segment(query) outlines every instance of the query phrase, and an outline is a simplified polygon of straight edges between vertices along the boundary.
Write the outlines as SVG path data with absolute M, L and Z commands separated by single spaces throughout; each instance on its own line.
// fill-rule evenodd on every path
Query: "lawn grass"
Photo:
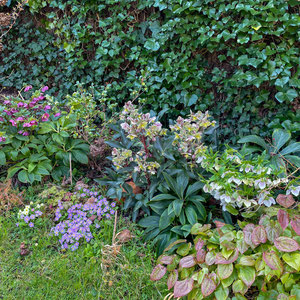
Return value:
M 84 245 L 80 247 L 76 252 L 67 251 L 62 253 L 55 238 L 49 236 L 49 230 L 51 226 L 50 220 L 44 224 L 44 228 L 36 229 L 34 234 L 21 234 L 15 224 L 15 214 L 11 213 L 0 217 L 0 299 L 93 299 L 163 299 L 167 293 L 165 283 L 154 283 L 150 281 L 149 276 L 155 261 L 153 251 L 150 246 L 143 243 L 141 238 L 142 234 L 136 226 L 125 221 L 121 218 L 117 225 L 119 231 L 125 228 L 129 228 L 135 237 L 121 248 L 121 252 L 108 268 L 103 266 L 100 248 L 107 244 L 111 244 L 113 225 L 106 228 L 107 234 L 102 232 L 98 242 L 91 246 L 89 251 Z M 31 253 L 26 256 L 20 256 L 20 242 L 26 242 Z M 110 260 L 113 256 L 108 255 L 106 259 Z

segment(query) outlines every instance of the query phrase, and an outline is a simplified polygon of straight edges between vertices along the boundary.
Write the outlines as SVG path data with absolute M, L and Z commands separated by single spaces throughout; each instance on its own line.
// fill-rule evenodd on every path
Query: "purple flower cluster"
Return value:
M 2 116 L 0 116 L 0 127 L 11 126 L 17 128 L 20 135 L 27 136 L 31 134 L 29 128 L 33 129 L 37 127 L 40 122 L 47 122 L 50 117 L 49 111 L 52 109 L 51 106 L 44 102 L 45 98 L 44 94 L 49 88 L 45 85 L 41 90 L 36 92 L 27 100 L 22 98 L 5 100 L 3 103 L 4 107 Z M 0 142 L 5 142 L 7 138 L 0 133 Z M 25 93 L 32 89 L 32 86 L 28 86 L 24 88 Z M 60 117 L 60 112 L 54 114 L 54 117 Z
M 18 228 L 20 225 L 27 227 L 28 225 L 31 229 L 32 228 L 35 226 L 34 221 L 38 218 L 43 214 L 41 210 L 40 209 L 43 205 L 44 204 L 39 205 L 39 203 L 36 207 L 32 207 L 32 202 L 30 205 L 26 205 L 24 210 L 20 210 L 18 214 L 18 219 L 20 220 L 16 225 Z
M 97 192 L 93 192 L 89 190 L 85 189 L 81 192 L 76 194 L 79 199 L 93 197 L 93 203 L 78 203 L 65 210 L 61 202 L 59 202 L 55 214 L 55 221 L 60 221 L 56 226 L 51 229 L 51 235 L 58 236 L 62 249 L 70 249 L 74 252 L 79 246 L 79 242 L 82 241 L 90 242 L 93 237 L 91 230 L 93 225 L 96 229 L 100 228 L 98 221 L 104 218 L 110 219 L 115 213 L 115 203 L 109 203 L 106 199 L 99 196 Z

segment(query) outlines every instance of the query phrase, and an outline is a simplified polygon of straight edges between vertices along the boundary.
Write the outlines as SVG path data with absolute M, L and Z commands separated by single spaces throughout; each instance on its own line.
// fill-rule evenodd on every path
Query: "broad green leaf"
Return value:
M 73 150 L 72 152 L 72 156 L 74 156 L 77 161 L 82 164 L 88 164 L 88 157 L 84 151 L 78 150 Z
M 238 275 L 241 280 L 249 287 L 253 284 L 254 281 L 256 276 L 255 273 L 255 268 L 250 266 L 243 266 L 239 268 L 239 275 Z
M 289 145 L 282 150 L 280 152 L 281 155 L 284 155 L 292 153 L 300 152 L 300 142 L 295 142 L 297 143 L 293 143 Z
M 18 173 L 18 178 L 20 182 L 25 183 L 29 182 L 28 174 L 26 170 L 23 170 Z
M 187 198 L 192 195 L 198 191 L 202 189 L 203 185 L 203 183 L 201 182 L 196 182 L 193 184 L 188 186 L 186 193 L 185 198 Z
M 193 225 L 197 223 L 197 214 L 194 208 L 195 207 L 189 206 L 185 209 L 186 216 L 188 221 L 191 225 Z
M 146 217 L 140 220 L 138 224 L 143 227 L 158 227 L 160 217 L 158 216 L 150 216 Z
M 292 134 L 288 131 L 281 129 L 275 129 L 272 135 L 272 144 L 273 144 L 275 149 L 275 153 L 278 153 L 284 144 L 290 139 L 291 135 Z
M 174 202 L 173 200 L 172 206 L 173 204 L 173 209 L 175 213 L 176 216 L 179 216 L 181 212 L 181 211 L 184 201 L 177 199 Z
M 151 202 L 165 200 L 173 200 L 177 199 L 176 197 L 170 194 L 160 194 L 154 197 L 150 200 Z
M 176 188 L 177 194 L 179 194 L 181 199 L 183 199 L 183 197 L 184 193 L 189 181 L 189 178 L 186 176 L 182 174 L 183 175 L 179 175 L 176 180 Z
M 162 214 L 159 221 L 159 226 L 160 230 L 162 230 L 166 228 L 170 225 L 171 225 L 175 217 L 175 215 L 173 211 L 171 214 L 169 214 L 167 208 Z
M 218 264 L 217 269 L 217 273 L 220 279 L 222 280 L 227 278 L 230 277 L 233 271 L 233 265 L 232 263 L 230 264 Z
M 238 139 L 238 143 L 252 143 L 257 144 L 264 148 L 264 150 L 267 150 L 268 152 L 268 146 L 264 140 L 260 137 L 255 135 L 250 135 L 245 137 L 244 137 L 239 140 Z
M 4 152 L 2 151 L 0 151 L 0 165 L 5 165 L 6 163 L 6 156 Z
M 300 272 L 300 253 L 285 253 L 282 257 L 283 260 L 289 265 L 295 269 L 299 272 Z

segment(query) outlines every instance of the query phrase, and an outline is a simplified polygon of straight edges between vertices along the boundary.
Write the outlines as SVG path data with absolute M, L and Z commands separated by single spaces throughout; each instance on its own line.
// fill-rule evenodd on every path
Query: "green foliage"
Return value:
M 273 133 L 271 143 L 266 143 L 261 137 L 254 135 L 250 135 L 244 137 L 237 142 L 242 143 L 246 143 L 255 144 L 259 146 L 259 148 L 250 146 L 246 147 L 246 151 L 255 152 L 260 152 L 264 151 L 268 154 L 268 158 L 272 166 L 278 170 L 281 168 L 285 169 L 290 167 L 300 168 L 300 157 L 299 159 L 300 151 L 300 142 L 296 142 L 290 141 L 291 137 L 291 133 L 289 131 L 281 129 L 276 129 Z
M 82 140 L 71 137 L 74 130 L 77 124 L 76 115 L 65 112 L 54 114 L 56 107 L 50 112 L 51 107 L 47 102 L 42 104 L 38 103 L 45 98 L 40 91 L 36 91 L 30 97 L 24 96 L 26 99 L 18 97 L 7 100 L 0 107 L 0 121 L 1 125 L 0 140 L 0 165 L 8 166 L 7 175 L 10 178 L 17 174 L 19 181 L 23 183 L 32 183 L 37 181 L 41 181 L 43 177 L 51 175 L 53 179 L 58 180 L 69 173 L 71 162 L 72 168 L 78 165 L 88 163 L 89 146 Z
M 300 292 L 300 263 L 299 244 L 300 240 L 299 231 L 299 211 L 279 209 L 276 220 L 266 214 L 261 217 L 258 225 L 250 223 L 242 223 L 243 231 L 235 230 L 233 226 L 217 223 L 217 229 L 210 229 L 210 225 L 195 224 L 190 231 L 196 236 L 193 243 L 188 243 L 184 240 L 179 240 L 170 245 L 158 259 L 157 264 L 151 275 L 151 280 L 160 280 L 168 271 L 169 275 L 167 281 L 168 289 L 174 289 L 174 298 L 187 296 L 187 299 L 250 299 L 248 298 L 263 299 L 292 296 L 295 300 Z M 167 254 L 176 246 L 176 254 Z
M 111 103 L 124 103 L 132 91 L 140 88 L 144 82 L 148 89 L 140 96 L 145 105 L 145 109 L 150 108 L 164 115 L 166 120 L 175 116 L 188 114 L 190 109 L 203 111 L 209 109 L 219 126 L 216 132 L 219 142 L 226 140 L 235 143 L 241 136 L 260 133 L 265 137 L 268 133 L 269 128 L 288 128 L 296 131 L 299 114 L 291 107 L 299 96 L 299 48 L 297 44 L 299 37 L 299 3 L 293 0 L 255 1 L 246 0 L 229 2 L 224 0 L 218 1 L 144 0 L 140 1 L 106 0 L 99 3 L 95 1 L 30 0 L 29 7 L 31 14 L 27 11 L 4 41 L 4 50 L 1 54 L 0 83 L 3 87 L 21 87 L 25 80 L 38 86 L 48 83 L 53 93 L 70 94 L 75 91 L 75 84 L 78 80 L 87 86 L 94 82 L 96 90 L 101 90 L 110 82 L 109 98 Z

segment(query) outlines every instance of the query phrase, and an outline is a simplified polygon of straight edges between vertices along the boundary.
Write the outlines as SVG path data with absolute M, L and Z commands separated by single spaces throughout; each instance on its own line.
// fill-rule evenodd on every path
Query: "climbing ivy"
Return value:
M 300 69 L 299 64 L 300 6 L 298 0 L 241 0 L 237 1 L 217 0 L 188 1 L 178 0 L 104 0 L 100 1 L 60 0 L 29 0 L 29 6 L 17 25 L 6 38 L 3 52 L 0 55 L 0 85 L 7 88 L 14 87 L 19 88 L 26 83 L 38 86 L 46 84 L 52 87 L 50 91 L 61 97 L 68 93 L 73 92 L 77 81 L 87 86 L 93 85 L 100 92 L 109 82 L 110 86 L 109 93 L 110 101 L 122 104 L 128 99 L 130 93 L 145 83 L 147 88 L 139 98 L 146 108 L 159 112 L 165 122 L 179 115 L 186 115 L 191 110 L 209 110 L 219 125 L 216 140 L 234 143 L 241 137 L 248 134 L 269 134 L 273 128 L 283 127 L 294 132 L 299 130 L 297 110 L 299 106 Z

